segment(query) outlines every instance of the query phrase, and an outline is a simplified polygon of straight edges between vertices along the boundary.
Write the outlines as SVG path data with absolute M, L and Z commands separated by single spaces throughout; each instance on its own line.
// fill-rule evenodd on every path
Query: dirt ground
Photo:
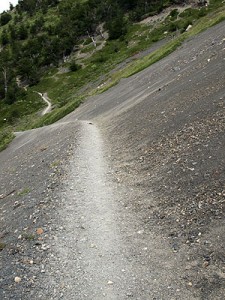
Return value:
M 225 177 L 225 23 L 221 23 L 186 42 L 175 52 L 147 69 L 121 82 L 103 94 L 90 98 L 74 112 L 55 124 L 50 126 L 18 134 L 7 150 L 0 153 L 0 258 L 0 299 L 7 299 L 139 299 L 143 300 L 192 299 L 211 300 L 224 299 L 225 289 L 225 239 L 224 235 Z

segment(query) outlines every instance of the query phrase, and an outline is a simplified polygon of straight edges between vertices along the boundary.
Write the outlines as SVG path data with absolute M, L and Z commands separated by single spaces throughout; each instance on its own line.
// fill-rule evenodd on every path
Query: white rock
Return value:
M 192 27 L 192 25 L 188 25 L 187 29 L 186 27 L 186 32 L 190 30 Z
M 14 279 L 16 283 L 20 283 L 22 279 L 19 277 L 15 277 L 15 279 Z

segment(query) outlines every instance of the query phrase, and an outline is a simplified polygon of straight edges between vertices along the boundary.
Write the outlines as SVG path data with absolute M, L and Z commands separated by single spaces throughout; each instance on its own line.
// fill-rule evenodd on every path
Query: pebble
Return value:
M 19 277 L 15 277 L 14 281 L 17 283 L 20 283 L 22 279 Z
M 36 232 L 37 232 L 38 235 L 44 234 L 42 233 L 44 232 L 42 228 L 38 228 Z

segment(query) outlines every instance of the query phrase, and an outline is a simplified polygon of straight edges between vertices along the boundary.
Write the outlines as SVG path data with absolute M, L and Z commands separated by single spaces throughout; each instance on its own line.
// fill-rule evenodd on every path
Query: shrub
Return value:
M 0 21 L 1 26 L 3 26 L 7 24 L 12 18 L 10 14 L 6 12 L 4 12 L 1 14 Z
M 77 64 L 76 62 L 72 62 L 69 68 L 71 72 L 75 72 L 79 70 L 80 68 L 81 70 L 81 65 Z
M 107 61 L 107 56 L 102 54 L 99 55 L 93 59 L 93 62 L 96 63 L 105 63 L 103 62 Z

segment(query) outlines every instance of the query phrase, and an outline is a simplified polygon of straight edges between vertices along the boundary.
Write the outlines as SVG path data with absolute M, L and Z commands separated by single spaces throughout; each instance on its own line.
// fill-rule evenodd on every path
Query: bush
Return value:
M 179 14 L 178 10 L 176 9 L 175 9 L 171 11 L 170 16 L 171 18 L 169 19 L 173 20 L 177 19 L 177 18 Z
M 106 28 L 108 29 L 109 36 L 109 40 L 112 40 L 120 38 L 126 34 L 127 32 L 127 24 L 122 14 L 119 14 L 117 17 L 106 24 Z
M 72 62 L 69 68 L 71 72 L 75 72 L 79 70 L 80 68 L 81 70 L 81 65 L 77 64 L 76 62 Z
M 106 55 L 101 54 L 97 56 L 93 59 L 94 64 L 95 63 L 105 63 L 103 62 L 107 61 L 107 59 L 108 59 Z
M 0 21 L 1 26 L 3 26 L 7 24 L 12 18 L 10 14 L 6 12 L 4 12 L 1 14 Z

